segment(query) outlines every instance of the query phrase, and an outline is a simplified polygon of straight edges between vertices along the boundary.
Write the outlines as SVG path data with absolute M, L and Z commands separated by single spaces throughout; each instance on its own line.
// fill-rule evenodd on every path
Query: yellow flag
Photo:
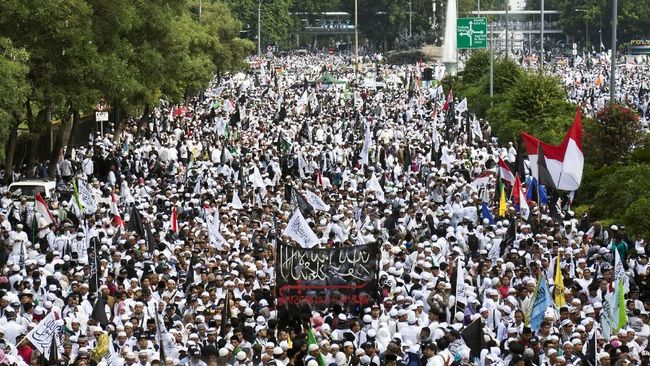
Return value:
M 91 357 L 95 362 L 99 363 L 105 357 L 109 354 L 109 343 L 110 341 L 108 335 L 104 333 L 99 336 L 96 347 L 92 351 Z
M 557 306 L 560 307 L 564 306 L 566 304 L 565 295 L 565 289 L 563 281 L 563 277 L 562 272 L 560 266 L 560 257 L 559 252 L 556 258 L 555 278 L 554 279 L 555 284 L 554 291 L 554 301 Z
M 500 199 L 498 213 L 499 216 L 504 217 L 506 213 L 507 210 L 506 205 L 506 201 L 504 188 L 502 183 L 500 183 Z

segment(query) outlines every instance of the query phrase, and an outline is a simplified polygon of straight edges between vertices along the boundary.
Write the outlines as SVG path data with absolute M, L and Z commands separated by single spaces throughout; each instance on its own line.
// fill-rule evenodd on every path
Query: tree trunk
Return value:
M 63 137 L 65 129 L 65 121 L 63 121 L 56 132 L 56 136 L 51 154 L 51 158 L 48 167 L 48 174 L 50 178 L 56 178 L 56 167 L 60 158 L 63 148 L 64 144 L 63 143 Z M 48 123 L 52 124 L 51 123 L 48 117 Z
M 68 150 L 70 146 L 70 145 L 74 145 L 74 134 L 77 129 L 78 126 L 80 121 L 80 115 L 78 110 L 74 109 L 72 112 L 73 116 L 71 131 L 68 137 L 67 141 L 64 142 L 66 152 Z
M 149 104 L 147 103 L 144 108 L 143 114 L 137 124 L 136 138 L 140 138 L 142 130 L 148 123 L 149 108 Z
M 8 184 L 13 181 L 14 163 L 14 159 L 16 146 L 17 142 L 17 134 L 18 126 L 20 122 L 18 116 L 14 116 L 15 122 L 11 127 L 8 144 L 7 146 L 5 160 L 6 173 L 5 176 L 5 183 Z
M 115 118 L 114 127 L 115 125 L 113 132 L 113 142 L 115 143 L 119 143 L 121 139 L 121 135 L 124 128 L 124 123 L 121 117 L 120 116 L 120 107 L 116 100 L 114 104 L 115 111 L 114 120 Z

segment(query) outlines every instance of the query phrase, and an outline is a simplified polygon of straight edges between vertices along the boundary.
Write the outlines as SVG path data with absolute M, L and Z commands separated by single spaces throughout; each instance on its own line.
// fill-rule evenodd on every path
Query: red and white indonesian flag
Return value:
M 560 190 L 569 191 L 574 191 L 578 189 L 580 185 L 582 177 L 584 165 L 584 160 L 582 140 L 581 110 L 577 109 L 572 127 L 569 129 L 562 142 L 559 146 L 555 146 L 544 143 L 535 137 L 522 131 L 522 137 L 529 157 L 531 174 L 539 180 L 539 169 L 538 154 L 540 143 L 543 150 L 546 167 L 556 188 Z
M 488 185 L 494 173 L 490 171 L 485 171 L 475 177 L 471 184 L 472 187 L 477 190 L 481 187 L 486 186 Z
M 116 195 L 112 192 L 111 199 L 111 213 L 113 217 L 113 225 L 116 227 L 122 227 L 124 226 L 124 222 L 123 222 L 119 213 L 117 203 L 117 199 Z
M 521 183 L 518 174 L 515 178 L 511 195 L 511 200 L 517 209 L 517 210 L 521 215 L 523 219 L 528 219 L 530 211 L 526 198 L 525 194 L 522 189 Z
M 515 177 L 510 169 L 506 163 L 499 157 L 498 165 L 500 177 L 506 181 L 510 184 L 513 185 L 515 181 Z
M 38 191 L 35 196 L 35 206 L 36 210 L 44 220 L 45 224 L 49 226 L 50 224 L 55 223 L 55 219 L 49 209 L 47 204 Z

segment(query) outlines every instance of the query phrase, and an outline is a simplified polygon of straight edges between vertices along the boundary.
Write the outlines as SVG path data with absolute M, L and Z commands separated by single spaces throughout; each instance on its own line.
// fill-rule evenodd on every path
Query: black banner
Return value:
M 370 304 L 377 296 L 378 248 L 376 244 L 372 244 L 332 249 L 309 249 L 287 245 L 279 240 L 276 247 L 277 252 L 276 263 L 276 288 L 279 308 L 302 307 L 306 305 L 313 308 L 324 308 L 336 305 L 344 306 L 357 304 L 362 306 Z

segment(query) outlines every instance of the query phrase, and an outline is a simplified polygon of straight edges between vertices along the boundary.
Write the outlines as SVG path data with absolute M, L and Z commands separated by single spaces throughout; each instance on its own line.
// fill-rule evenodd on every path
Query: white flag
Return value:
M 501 239 L 494 239 L 492 245 L 489 252 L 488 253 L 488 258 L 492 263 L 494 265 L 500 257 L 500 247 Z
M 94 214 L 97 209 L 97 205 L 91 192 L 86 182 L 78 180 L 78 191 L 79 199 L 81 203 L 86 214 Z
M 50 350 L 52 342 L 52 338 L 56 335 L 57 347 L 60 355 L 64 353 L 62 335 L 64 322 L 59 313 L 58 307 L 51 312 L 37 324 L 38 325 L 28 333 L 26 337 L 37 350 L 44 355 L 46 359 L 50 360 Z
M 612 310 L 613 304 L 618 301 L 614 297 L 614 293 L 608 291 L 603 297 L 602 306 L 602 310 L 600 316 L 600 322 L 602 330 L 602 335 L 606 340 L 611 336 L 612 330 L 614 327 L 615 320 L 614 319 L 614 314 Z
M 616 248 L 615 250 L 614 271 L 614 281 L 616 285 L 621 278 L 623 281 L 624 289 L 626 293 L 629 291 L 629 280 L 624 268 L 619 252 Z
M 309 226 L 307 222 L 301 214 L 300 210 L 296 209 L 288 223 L 288 225 L 282 234 L 288 236 L 298 243 L 304 248 L 311 248 L 316 245 L 320 241 L 316 235 Z
M 320 197 L 314 193 L 310 191 L 306 190 L 308 191 L 305 191 L 305 195 L 306 199 L 312 207 L 316 210 L 324 211 L 327 212 L 330 210 L 330 206 L 324 203 Z
M 455 110 L 460 113 L 467 111 L 467 98 L 464 98 L 461 102 L 456 105 Z
M 362 165 L 367 165 L 369 162 L 368 154 L 369 156 L 369 150 L 372 145 L 372 139 L 370 126 L 368 123 L 365 125 L 365 129 L 364 142 L 360 155 L 360 159 L 361 158 L 359 163 Z
M 255 166 L 254 169 L 253 174 L 250 176 L 249 181 L 253 183 L 253 187 L 256 188 L 260 188 L 260 192 L 262 196 L 266 196 L 266 186 L 259 170 L 257 166 Z
M 216 215 L 207 215 L 206 220 L 209 238 L 210 240 L 210 244 L 214 245 L 218 250 L 222 250 L 224 244 L 226 244 L 226 241 L 219 231 L 220 222 Z
M 233 209 L 242 210 L 243 209 L 243 205 L 241 200 L 240 199 L 236 190 L 233 193 L 233 197 L 231 203 L 230 202 L 230 207 L 235 208 Z
M 475 115 L 472 122 L 472 126 L 471 128 L 473 136 L 475 140 L 483 140 L 483 135 L 480 124 L 478 119 L 477 119 Z
M 375 175 L 374 173 L 373 173 L 370 180 L 367 182 L 366 186 L 366 190 L 369 191 L 374 191 L 376 197 L 381 203 L 385 203 L 384 192 L 380 184 L 378 179 Z
M 460 302 L 466 305 L 467 299 L 465 292 L 465 272 L 463 266 L 464 264 L 459 259 L 457 262 L 457 267 L 456 290 L 456 303 Z

